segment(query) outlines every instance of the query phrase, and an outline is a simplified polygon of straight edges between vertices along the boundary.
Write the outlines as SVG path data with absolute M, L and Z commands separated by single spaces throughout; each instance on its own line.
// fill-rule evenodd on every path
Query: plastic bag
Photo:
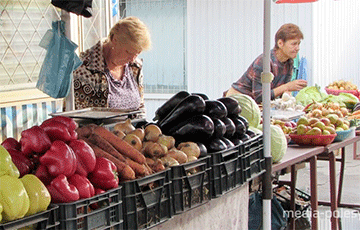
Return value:
M 55 6 L 60 8 L 69 12 L 75 13 L 77 15 L 81 15 L 88 18 L 92 16 L 92 0 L 52 0 L 51 3 L 52 4 Z
M 248 225 L 248 229 L 251 230 L 263 229 L 262 224 L 262 204 L 263 200 L 262 198 L 262 194 L 258 192 L 254 192 L 254 193 L 250 195 L 249 202 L 249 212 Z M 274 195 L 271 201 L 271 229 L 274 230 L 282 230 L 286 229 L 287 225 L 288 218 L 287 214 L 276 197 Z
M 50 96 L 54 98 L 64 98 L 69 94 L 72 82 L 72 72 L 79 67 L 82 63 L 75 51 L 78 46 L 65 36 L 64 21 L 56 21 L 52 23 L 52 30 L 48 30 L 42 39 L 39 44 L 42 48 L 47 49 L 46 55 L 40 71 L 39 78 L 36 87 L 37 88 Z

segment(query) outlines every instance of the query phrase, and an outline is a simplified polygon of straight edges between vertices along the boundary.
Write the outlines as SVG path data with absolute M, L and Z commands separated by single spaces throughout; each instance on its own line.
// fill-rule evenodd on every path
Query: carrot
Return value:
M 87 139 L 86 138 L 82 138 L 83 140 L 87 142 L 92 149 L 93 149 L 96 156 L 97 157 L 102 157 L 106 158 L 111 161 L 116 165 L 118 174 L 119 174 L 120 180 L 131 180 L 136 178 L 134 170 L 128 165 L 126 163 L 119 160 L 110 154 L 103 150 L 99 147 L 91 142 Z
M 144 164 L 140 164 L 134 161 L 129 158 L 126 158 L 126 161 L 131 168 L 132 168 L 135 173 L 137 177 L 142 177 L 146 175 L 147 171 L 147 169 L 146 169 Z
M 140 152 L 128 143 L 122 139 L 118 137 L 113 133 L 105 128 L 101 126 L 99 126 L 94 129 L 94 133 L 97 134 L 107 141 L 118 151 L 125 156 L 140 164 L 144 164 L 146 161 L 145 156 Z
M 120 153 L 106 140 L 100 136 L 95 133 L 94 133 L 89 136 L 88 140 L 95 145 L 96 145 L 102 149 L 103 150 L 114 156 L 114 157 L 123 162 L 127 161 L 126 160 L 124 156 Z

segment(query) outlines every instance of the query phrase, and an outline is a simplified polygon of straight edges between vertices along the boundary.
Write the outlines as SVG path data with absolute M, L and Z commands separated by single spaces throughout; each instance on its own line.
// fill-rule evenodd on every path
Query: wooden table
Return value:
M 326 205 L 331 206 L 331 214 L 332 212 L 331 221 L 331 225 L 333 230 L 338 229 L 339 225 L 339 221 L 338 217 L 337 212 L 338 207 L 347 207 L 349 208 L 360 207 L 360 205 L 354 204 L 342 204 L 341 201 L 342 192 L 343 180 L 345 169 L 345 156 L 346 152 L 345 147 L 352 144 L 356 144 L 360 140 L 360 136 L 354 136 L 356 137 L 351 137 L 344 140 L 340 142 L 336 142 L 329 145 L 325 147 L 325 151 L 317 157 L 320 160 L 324 160 L 329 161 L 329 169 L 330 191 L 330 202 L 321 201 L 317 202 L 321 205 Z M 337 192 L 336 190 L 336 163 L 338 160 L 340 163 L 340 169 L 339 184 Z M 341 154 L 340 158 L 336 158 L 334 151 L 340 149 L 341 149 Z M 356 151 L 355 147 L 352 151 Z
M 291 190 L 290 195 L 291 195 L 290 206 L 293 214 L 295 213 L 295 193 L 297 173 L 296 165 L 305 161 L 310 161 L 310 168 L 311 200 L 311 205 L 312 213 L 311 217 L 312 225 L 312 229 L 317 229 L 317 219 L 314 213 L 318 211 L 317 180 L 317 170 L 316 172 L 317 164 L 317 156 L 325 151 L 325 146 L 313 146 L 309 147 L 294 145 L 290 145 L 288 148 L 286 153 L 280 162 L 272 165 L 272 173 L 277 172 L 290 166 L 291 168 L 291 177 L 290 186 Z M 295 221 L 294 214 L 290 218 L 290 229 L 295 229 Z

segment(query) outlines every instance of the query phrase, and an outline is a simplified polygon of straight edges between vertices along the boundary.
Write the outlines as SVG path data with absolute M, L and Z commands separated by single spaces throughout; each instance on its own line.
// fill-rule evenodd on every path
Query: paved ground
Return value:
M 353 160 L 353 145 L 346 147 L 346 155 L 345 170 L 343 190 L 342 203 L 353 204 L 360 204 L 360 160 Z M 322 201 L 329 201 L 330 194 L 329 185 L 329 170 L 327 161 L 317 161 L 318 168 L 317 172 L 318 178 L 318 198 Z M 350 230 L 360 229 L 360 217 L 359 210 L 355 209 L 342 208 L 338 210 L 341 218 L 341 229 Z M 310 194 L 310 188 L 309 179 L 310 173 L 309 168 L 309 164 L 306 164 L 305 168 L 299 170 L 298 173 L 297 188 Z M 329 214 L 330 216 L 330 208 L 326 206 L 319 206 L 319 228 L 317 229 L 324 230 L 331 229 Z M 339 178 L 340 161 L 336 164 L 337 170 L 337 178 Z M 289 173 L 280 178 L 289 179 Z M 360 144 L 358 144 L 357 152 L 360 153 Z

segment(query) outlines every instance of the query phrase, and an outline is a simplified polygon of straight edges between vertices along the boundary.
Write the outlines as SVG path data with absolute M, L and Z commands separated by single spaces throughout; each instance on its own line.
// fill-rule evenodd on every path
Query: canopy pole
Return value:
M 264 149 L 265 165 L 266 171 L 263 177 L 263 216 L 263 229 L 271 229 L 271 208 L 272 190 L 271 173 L 272 169 L 271 142 L 270 119 L 270 101 L 271 95 L 270 84 L 273 78 L 273 75 L 270 71 L 270 41 L 271 19 L 271 0 L 264 0 L 264 33 L 263 68 L 263 72 L 261 77 L 262 83 L 262 87 L 263 119 L 263 133 Z

